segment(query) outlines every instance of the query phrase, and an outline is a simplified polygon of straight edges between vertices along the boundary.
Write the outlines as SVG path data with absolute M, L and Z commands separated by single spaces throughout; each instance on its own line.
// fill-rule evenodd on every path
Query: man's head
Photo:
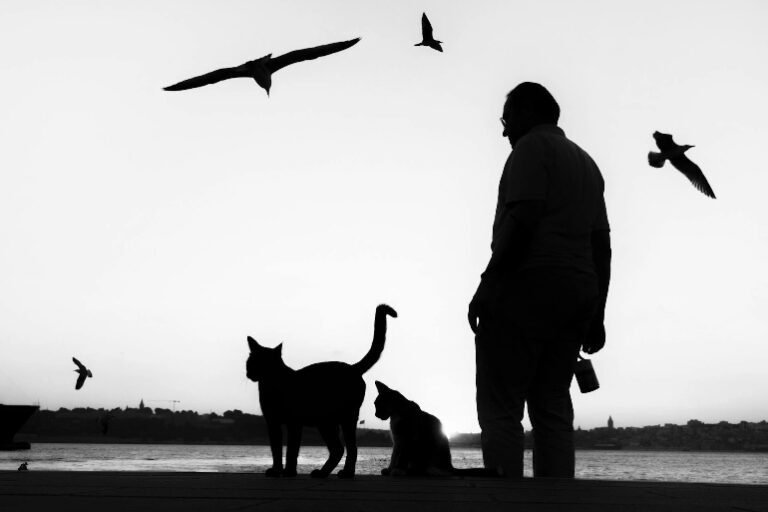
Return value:
M 508 138 L 513 148 L 519 139 L 535 126 L 541 124 L 557 124 L 560 113 L 559 106 L 552 95 L 542 85 L 531 82 L 523 82 L 510 91 L 505 102 L 502 118 L 502 123 L 504 127 L 503 135 Z

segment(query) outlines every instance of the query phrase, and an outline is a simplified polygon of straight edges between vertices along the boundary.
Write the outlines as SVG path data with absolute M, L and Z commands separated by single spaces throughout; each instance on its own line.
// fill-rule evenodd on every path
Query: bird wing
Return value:
M 267 61 L 266 65 L 269 71 L 273 73 L 284 67 L 297 62 L 314 59 L 335 53 L 349 48 L 359 42 L 361 38 L 356 38 L 351 40 L 327 44 L 315 47 L 302 49 L 293 51 Z
M 79 370 L 86 370 L 85 366 L 76 358 L 74 356 L 72 359 L 74 363 L 78 366 Z
M 698 165 L 693 162 L 684 155 L 670 159 L 670 163 L 683 174 L 684 174 L 695 187 L 699 191 L 712 198 L 716 198 L 714 193 L 710 185 Z
M 192 89 L 212 84 L 228 79 L 249 76 L 243 66 L 219 69 L 212 72 L 185 80 L 163 88 L 167 91 L 176 91 Z
M 662 151 L 667 151 L 679 147 L 673 140 L 672 135 L 663 133 L 656 131 L 653 135 L 656 142 L 658 148 Z
M 423 13 L 422 18 L 422 36 L 424 41 L 433 40 L 433 30 L 432 26 L 425 13 Z
M 81 389 L 87 377 L 85 373 L 80 373 L 76 382 L 76 386 L 75 389 L 77 390 Z

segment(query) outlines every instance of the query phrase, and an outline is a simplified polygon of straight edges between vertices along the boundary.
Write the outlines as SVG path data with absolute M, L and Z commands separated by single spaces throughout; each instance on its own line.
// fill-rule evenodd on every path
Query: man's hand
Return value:
M 586 338 L 582 346 L 582 350 L 588 354 L 593 354 L 604 348 L 606 335 L 605 334 L 604 322 L 601 319 L 593 321 Z
M 482 318 L 487 318 L 487 312 L 493 297 L 494 291 L 492 285 L 490 285 L 487 279 L 482 279 L 468 307 L 468 321 L 473 333 L 477 335 L 481 331 Z

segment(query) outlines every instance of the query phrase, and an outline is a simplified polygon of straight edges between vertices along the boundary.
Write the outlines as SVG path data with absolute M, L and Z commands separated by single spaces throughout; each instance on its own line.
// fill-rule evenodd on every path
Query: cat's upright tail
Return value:
M 397 312 L 392 308 L 384 303 L 376 307 L 374 329 L 374 333 L 372 345 L 367 354 L 358 362 L 352 366 L 359 371 L 361 375 L 369 370 L 379 359 L 383 350 L 385 341 L 387 324 L 386 315 L 397 318 Z

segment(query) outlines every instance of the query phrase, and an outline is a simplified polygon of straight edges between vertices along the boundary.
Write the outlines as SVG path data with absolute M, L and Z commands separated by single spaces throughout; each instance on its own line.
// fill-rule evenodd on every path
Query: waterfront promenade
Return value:
M 303 475 L 293 479 L 268 479 L 259 474 L 237 473 L 200 473 L 5 471 L 0 473 L 0 510 L 6 512 L 47 510 L 56 512 L 93 510 L 150 512 L 255 510 L 260 511 L 349 511 L 362 512 L 393 511 L 401 512 L 528 511 L 594 511 L 713 511 L 768 512 L 768 486 L 715 484 L 641 482 L 583 480 L 533 480 L 509 481 L 498 479 L 468 478 L 446 478 L 394 479 L 376 476 L 361 476 L 352 481 L 336 479 L 316 480 Z

